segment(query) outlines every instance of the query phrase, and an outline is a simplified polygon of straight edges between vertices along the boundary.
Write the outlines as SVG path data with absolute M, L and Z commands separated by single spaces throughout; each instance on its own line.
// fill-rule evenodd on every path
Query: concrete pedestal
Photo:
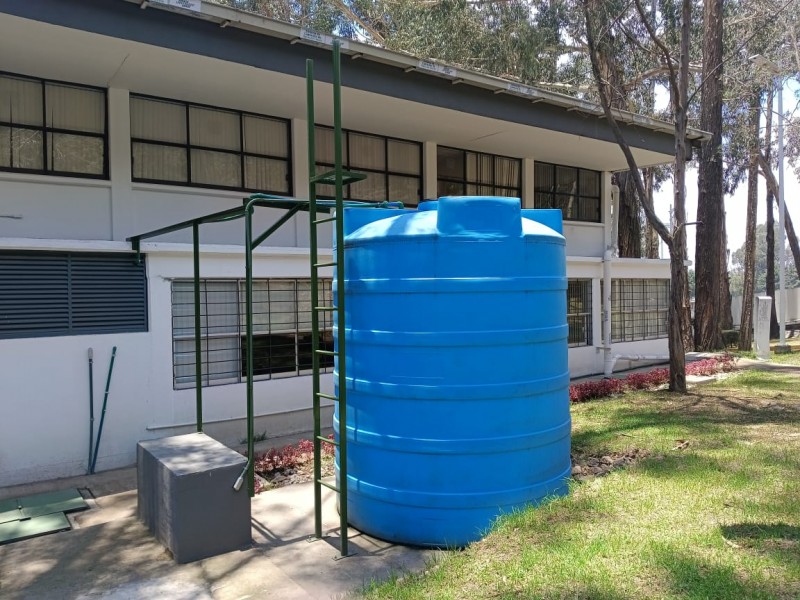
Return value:
M 250 501 L 245 484 L 238 493 L 232 487 L 246 464 L 245 457 L 201 433 L 184 435 L 140 442 L 137 448 L 138 516 L 160 542 L 170 550 L 178 563 L 189 562 L 239 549 L 251 543 Z

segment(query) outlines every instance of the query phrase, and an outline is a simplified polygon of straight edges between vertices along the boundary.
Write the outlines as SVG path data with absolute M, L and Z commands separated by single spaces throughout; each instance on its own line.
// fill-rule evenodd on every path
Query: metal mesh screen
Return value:
M 617 279 L 612 281 L 612 342 L 621 342 L 663 338 L 668 336 L 668 310 L 670 283 L 668 279 Z
M 592 308 L 591 279 L 569 279 L 567 293 L 567 320 L 569 328 L 568 341 L 570 347 L 587 346 L 592 344 Z
M 254 378 L 258 380 L 309 374 L 312 368 L 311 309 L 310 279 L 268 279 L 253 281 L 253 326 Z M 246 346 L 245 285 L 244 280 L 201 280 L 201 346 L 203 386 L 242 382 L 246 375 Z M 194 297 L 192 281 L 172 281 L 172 313 L 174 384 L 175 388 L 194 387 L 195 379 Z M 320 314 L 321 339 L 320 348 L 333 350 L 332 313 L 327 311 Z M 332 304 L 331 279 L 320 280 L 320 302 L 324 305 Z M 322 369 L 329 370 L 333 367 L 332 356 L 320 356 Z

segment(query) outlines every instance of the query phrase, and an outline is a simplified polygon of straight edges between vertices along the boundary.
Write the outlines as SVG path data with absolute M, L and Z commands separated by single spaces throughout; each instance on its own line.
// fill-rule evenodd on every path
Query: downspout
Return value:
M 612 355 L 611 336 L 611 300 L 612 296 L 611 263 L 618 253 L 617 238 L 618 240 L 619 190 L 618 185 L 611 185 L 611 192 L 611 232 L 604 252 L 603 263 L 603 324 L 604 377 L 612 376 L 615 360 Z

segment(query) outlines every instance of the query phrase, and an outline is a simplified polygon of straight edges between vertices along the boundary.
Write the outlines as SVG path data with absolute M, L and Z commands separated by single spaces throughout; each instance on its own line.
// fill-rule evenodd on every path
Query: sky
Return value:
M 728 246 L 731 254 L 743 245 L 745 241 L 747 191 L 746 177 L 733 194 L 725 197 L 726 223 Z M 784 197 L 786 210 L 792 217 L 794 223 L 800 224 L 800 181 L 787 160 L 784 165 L 785 188 Z M 673 187 L 671 182 L 665 182 L 659 191 L 654 193 L 654 203 L 657 214 L 665 223 L 669 223 L 669 213 L 673 200 Z M 696 221 L 698 191 L 696 169 L 688 169 L 687 174 L 686 217 L 687 222 Z M 784 88 L 784 112 L 791 113 L 797 110 L 798 99 L 794 94 L 800 90 L 800 84 L 794 82 Z M 766 184 L 764 178 L 759 176 L 759 198 L 757 223 L 764 223 L 766 219 Z M 689 260 L 694 261 L 697 226 L 687 226 L 687 245 Z M 662 242 L 661 256 L 666 258 L 668 254 Z M 775 220 L 777 229 L 778 212 L 776 200 Z M 772 121 L 777 128 L 777 117 Z M 778 174 L 776 169 L 775 174 L 777 180 Z M 776 229 L 776 242 L 778 234 Z M 775 134 L 772 139 L 777 139 Z

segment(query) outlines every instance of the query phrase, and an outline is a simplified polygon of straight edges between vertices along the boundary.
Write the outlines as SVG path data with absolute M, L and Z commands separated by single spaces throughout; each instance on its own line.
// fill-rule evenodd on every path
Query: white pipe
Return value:
M 612 356 L 611 335 L 611 305 L 612 291 L 611 264 L 618 251 L 617 247 L 619 204 L 619 186 L 611 185 L 611 194 L 612 209 L 611 220 L 611 231 L 603 258 L 603 290 L 602 307 L 604 327 L 603 335 L 604 365 L 604 377 L 612 376 L 615 360 Z
M 634 355 L 616 354 L 612 356 L 610 361 L 611 365 L 611 370 L 612 372 L 617 360 L 638 361 L 669 361 L 669 355 Z

